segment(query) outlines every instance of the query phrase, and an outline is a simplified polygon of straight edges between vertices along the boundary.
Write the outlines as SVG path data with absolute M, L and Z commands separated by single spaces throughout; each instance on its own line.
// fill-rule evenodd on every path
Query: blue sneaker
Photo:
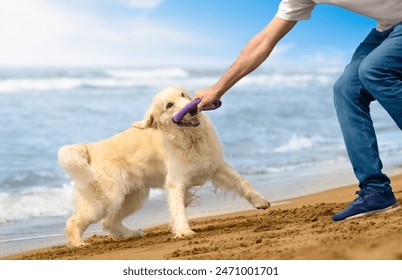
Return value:
M 392 191 L 387 191 L 382 193 L 374 190 L 369 187 L 360 190 L 355 193 L 359 195 L 348 207 L 332 216 L 332 221 L 339 221 L 347 219 L 363 217 L 368 216 L 394 212 L 402 209 Z

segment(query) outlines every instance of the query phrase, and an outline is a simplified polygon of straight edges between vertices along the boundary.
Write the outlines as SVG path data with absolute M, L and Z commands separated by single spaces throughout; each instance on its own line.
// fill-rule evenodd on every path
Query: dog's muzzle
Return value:
M 192 126 L 194 127 L 199 125 L 200 123 L 198 117 L 195 116 L 198 112 L 197 106 L 201 101 L 201 99 L 195 99 L 185 106 L 178 112 L 176 114 L 173 118 L 173 122 L 180 126 Z M 202 110 L 214 110 L 220 107 L 222 103 L 220 102 L 222 101 L 218 100 L 217 101 L 216 100 L 211 108 L 205 108 Z M 188 119 L 184 119 L 189 113 L 192 118 Z
M 200 123 L 198 116 L 198 111 L 195 107 L 195 109 L 190 110 L 182 119 L 177 122 L 176 122 L 173 120 L 178 126 L 183 127 L 196 127 L 201 124 Z

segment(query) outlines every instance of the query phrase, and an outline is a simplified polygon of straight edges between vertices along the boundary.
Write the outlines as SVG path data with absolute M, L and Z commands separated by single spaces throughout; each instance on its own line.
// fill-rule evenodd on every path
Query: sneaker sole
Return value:
M 401 207 L 399 203 L 398 202 L 388 207 L 383 209 L 375 210 L 363 213 L 358 214 L 347 218 L 345 220 L 364 217 L 370 216 L 383 215 L 385 214 L 397 212 L 397 211 L 401 210 Z

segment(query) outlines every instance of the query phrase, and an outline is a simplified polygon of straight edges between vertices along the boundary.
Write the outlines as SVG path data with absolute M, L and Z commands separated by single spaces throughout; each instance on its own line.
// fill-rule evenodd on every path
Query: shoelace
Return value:
M 369 193 L 366 189 L 362 189 L 358 191 L 356 191 L 356 193 L 358 196 L 354 201 L 353 203 L 358 203 L 362 202 L 368 195 Z

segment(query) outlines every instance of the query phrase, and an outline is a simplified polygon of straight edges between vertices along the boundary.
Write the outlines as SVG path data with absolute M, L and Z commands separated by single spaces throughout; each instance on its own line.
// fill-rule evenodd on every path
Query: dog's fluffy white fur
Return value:
M 168 201 L 171 217 L 171 228 L 175 237 L 193 236 L 186 213 L 186 207 L 191 201 L 190 188 L 203 185 L 210 180 L 215 187 L 231 191 L 247 199 L 254 207 L 265 209 L 270 206 L 269 202 L 253 188 L 251 184 L 241 176 L 223 160 L 222 150 L 210 119 L 202 113 L 187 114 L 181 123 L 177 124 L 172 121 L 173 116 L 192 99 L 184 89 L 169 87 L 156 94 L 142 122 L 134 123 L 131 128 L 103 141 L 84 144 L 66 145 L 59 149 L 58 158 L 62 167 L 75 181 L 74 201 L 76 210 L 68 220 L 66 226 L 66 233 L 71 246 L 83 246 L 82 235 L 89 225 L 101 220 L 104 229 L 118 239 L 125 239 L 142 236 L 144 232 L 131 230 L 121 223 L 124 218 L 140 209 L 148 197 L 151 188 L 162 188 L 168 191 Z

